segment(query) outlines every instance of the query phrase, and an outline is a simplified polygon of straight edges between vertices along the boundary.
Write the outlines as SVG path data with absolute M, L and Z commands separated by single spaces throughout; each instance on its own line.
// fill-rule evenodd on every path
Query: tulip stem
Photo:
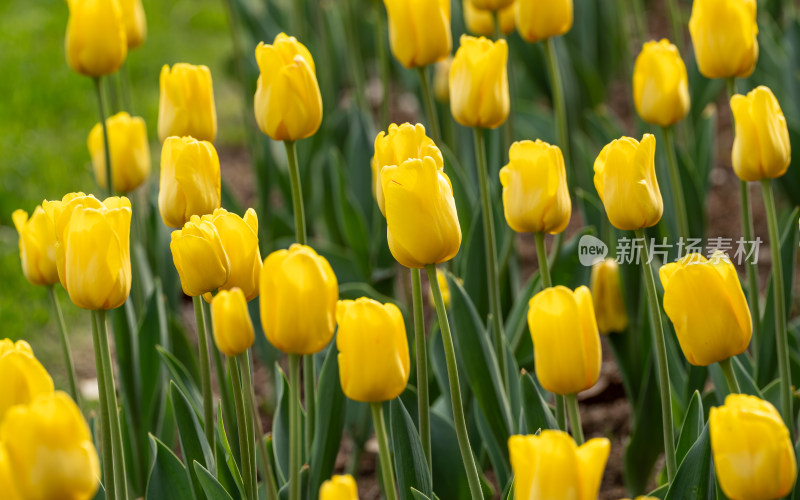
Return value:
M 232 425 L 235 420 L 235 407 L 230 383 L 225 375 L 225 370 L 220 352 L 213 343 L 210 347 L 212 358 L 212 362 L 217 379 L 219 392 L 222 403 L 222 407 L 224 420 L 228 425 Z M 211 320 L 210 304 L 204 300 L 201 303 L 203 310 L 205 325 L 209 328 L 213 328 Z M 215 456 L 217 456 L 216 449 L 213 449 Z M 213 330 L 211 335 L 213 338 Z
M 262 421 L 256 405 L 254 389 L 251 372 L 250 353 L 243 355 L 244 371 L 243 377 L 247 399 L 247 403 L 253 421 L 256 445 L 257 450 L 262 462 L 263 472 L 262 480 L 265 486 L 267 500 L 278 500 L 278 493 L 275 475 L 262 431 Z
M 213 408 L 209 351 L 208 346 L 208 334 L 207 327 L 203 313 L 202 296 L 194 296 L 193 301 L 197 332 L 200 361 L 201 380 L 203 401 L 204 429 L 206 438 L 211 450 L 215 450 L 214 418 L 213 415 Z M 245 449 L 240 452 L 244 453 Z
M 289 500 L 300 500 L 301 437 L 300 434 L 301 420 L 300 405 L 300 370 L 301 356 L 296 354 L 289 354 L 290 376 L 289 380 L 290 390 L 289 412 L 290 426 L 289 473 Z
M 737 394 L 741 393 L 741 389 L 731 363 L 731 358 L 724 359 L 726 360 L 719 361 L 719 365 L 722 370 L 727 382 L 730 393 Z
M 435 104 L 428 77 L 427 65 L 417 68 L 421 83 L 422 90 L 425 109 L 431 134 L 432 137 L 437 146 L 441 146 L 441 131 L 437 114 Z
M 100 121 L 103 133 L 106 179 L 106 190 L 109 196 L 113 196 L 114 193 L 111 157 L 109 143 L 108 132 L 105 115 L 105 107 L 103 101 L 103 97 L 101 81 L 101 77 L 95 77 L 93 79 L 98 106 L 99 119 Z
M 536 232 L 534 235 L 536 246 L 540 277 L 543 289 L 552 287 L 552 282 L 547 257 L 545 243 L 545 234 L 541 232 Z
M 435 265 L 430 264 L 425 267 L 433 294 L 445 353 L 454 423 L 460 450 L 467 476 L 472 500 L 483 500 L 483 494 L 475 460 L 469 441 L 460 389 L 458 371 L 452 336 L 445 306 L 437 278 Z
M 559 145 L 562 151 L 567 168 L 568 178 L 568 185 L 573 193 L 576 180 L 576 172 L 571 160 L 566 107 L 562 79 L 557 56 L 554 40 L 551 38 L 547 38 L 543 41 L 545 48 L 545 54 L 547 62 L 551 86 L 553 103 L 555 110 Z
M 305 214 L 300 174 L 295 141 L 284 141 L 288 161 L 288 165 L 290 176 L 291 187 L 293 207 L 295 222 L 295 233 L 297 244 L 306 245 L 307 238 Z
M 97 315 L 92 314 L 92 328 L 94 352 L 99 394 L 100 429 L 102 448 L 103 472 L 103 484 L 106 499 L 111 500 L 116 500 L 115 482 L 114 478 L 115 474 L 113 460 L 114 458 L 110 427 L 110 417 L 107 402 L 106 379 L 104 375 L 99 328 Z
M 584 443 L 584 437 L 577 398 L 577 394 L 569 394 L 565 396 L 569 415 L 571 431 L 573 437 L 578 447 Z
M 370 402 L 373 423 L 379 447 L 380 467 L 382 474 L 384 490 L 386 500 L 397 500 L 397 490 L 395 482 L 392 462 L 388 444 L 388 440 L 385 423 L 382 402 Z
M 665 139 L 670 179 L 672 189 L 674 210 L 675 210 L 677 217 L 679 233 L 684 242 L 687 242 L 690 235 L 686 202 L 677 161 L 673 127 L 670 126 L 662 128 Z
M 430 473 L 432 473 L 432 462 L 430 428 L 430 406 L 428 390 L 428 376 L 426 339 L 421 283 L 421 269 L 411 269 L 413 306 L 415 337 L 415 347 L 417 374 L 417 384 L 419 431 L 422 446 Z
M 67 330 L 63 314 L 55 289 L 52 284 L 47 287 L 49 296 L 53 309 L 53 313 L 58 326 L 60 336 L 62 352 L 67 373 L 71 397 L 80 408 L 81 404 L 76 375 L 68 337 Z
M 647 249 L 647 241 L 645 237 L 644 229 L 636 229 L 636 237 L 643 241 L 644 256 L 641 257 L 646 289 L 656 350 L 658 373 L 661 401 L 663 434 L 668 480 L 671 484 L 676 474 L 676 457 L 675 453 L 670 386 L 664 331 L 652 266 Z
M 238 429 L 238 438 L 240 447 L 241 465 L 245 493 L 245 497 L 249 500 L 256 500 L 256 490 L 253 463 L 255 459 L 253 451 L 252 428 L 248 421 L 248 412 L 244 402 L 244 393 L 242 386 L 241 368 L 237 357 L 228 357 L 228 363 L 233 389 Z

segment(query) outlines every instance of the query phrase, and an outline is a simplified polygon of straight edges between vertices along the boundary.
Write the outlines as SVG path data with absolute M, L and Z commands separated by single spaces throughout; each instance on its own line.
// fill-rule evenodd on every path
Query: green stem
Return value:
M 204 428 L 205 435 L 211 449 L 215 450 L 215 440 L 213 410 L 211 379 L 211 366 L 208 345 L 208 332 L 203 313 L 202 296 L 195 296 L 193 299 L 194 310 L 197 330 L 203 402 Z
M 103 469 L 103 486 L 105 490 L 106 499 L 111 500 L 116 500 L 115 479 L 115 473 L 113 461 L 113 449 L 110 426 L 110 418 L 108 410 L 106 384 L 106 380 L 103 365 L 102 344 L 100 340 L 100 334 L 97 319 L 97 315 L 92 314 L 92 329 L 94 352 L 99 394 L 100 432 L 101 436 Z
M 662 319 L 653 272 L 652 265 L 648 257 L 647 244 L 644 229 L 636 229 L 636 238 L 643 240 L 644 257 L 641 256 L 647 296 L 656 350 L 658 373 L 662 411 L 662 421 L 667 473 L 669 483 L 673 481 L 676 471 L 676 463 L 669 374 L 665 341 Z
M 293 141 L 285 141 L 284 143 L 287 155 L 291 186 L 293 207 L 295 222 L 295 235 L 298 244 L 305 245 L 307 240 L 305 213 L 299 168 L 297 157 L 296 143 Z
M 428 390 L 428 376 L 426 338 L 421 283 L 421 269 L 411 269 L 415 339 L 415 348 L 417 372 L 417 385 L 419 432 L 423 450 L 429 470 L 432 474 L 432 462 L 430 428 L 430 406 Z
M 99 118 L 103 133 L 106 179 L 106 190 L 109 196 L 114 195 L 112 167 L 109 143 L 105 109 L 103 101 L 103 97 L 101 81 L 101 77 L 95 77 L 93 80 L 97 99 Z
M 276 478 L 270 457 L 262 431 L 263 428 L 261 418 L 256 404 L 254 388 L 252 381 L 249 354 L 243 354 L 243 378 L 247 400 L 246 400 L 253 422 L 255 434 L 256 447 L 262 462 L 263 472 L 263 476 L 262 480 L 265 484 L 266 496 L 267 500 L 278 500 L 279 496 L 277 486 Z
M 256 500 L 256 491 L 253 462 L 255 459 L 253 452 L 253 443 L 251 439 L 252 432 L 252 426 L 248 425 L 247 409 L 244 402 L 244 392 L 242 388 L 241 375 L 241 371 L 237 358 L 229 358 L 228 366 L 230 371 L 230 376 L 232 381 L 238 429 L 238 436 L 241 453 L 241 469 L 242 471 L 245 495 L 248 500 Z
M 225 369 L 220 352 L 214 344 L 210 346 L 212 361 L 217 379 L 224 419 L 231 426 L 235 420 L 235 404 L 229 382 L 225 374 Z M 201 303 L 203 310 L 205 325 L 210 329 L 214 328 L 211 321 L 210 305 L 204 299 Z M 216 446 L 214 450 L 216 458 Z M 211 337 L 213 338 L 213 329 Z
M 731 359 L 727 357 L 727 359 L 720 361 L 719 365 L 722 370 L 727 382 L 730 393 L 738 394 L 741 393 L 741 389 L 734 371 L 732 366 Z
M 380 467 L 382 474 L 386 500 L 397 500 L 397 490 L 394 475 L 392 462 L 390 454 L 382 404 L 381 402 L 374 402 L 370 404 L 373 422 L 379 447 Z
M 674 138 L 674 132 L 672 126 L 662 128 L 665 139 L 671 187 L 672 187 L 674 209 L 676 212 L 678 223 L 679 234 L 683 241 L 688 241 L 690 234 L 688 219 L 687 208 L 676 155 L 676 148 Z
M 437 145 L 441 146 L 441 131 L 437 114 L 433 95 L 431 91 L 428 75 L 427 66 L 417 68 L 422 87 L 423 99 L 431 135 L 432 138 Z
M 436 267 L 432 263 L 425 267 L 433 294 L 445 353 L 454 423 L 463 463 L 466 471 L 472 500 L 483 500 L 483 495 L 480 480 L 474 456 L 469 441 L 460 389 L 458 371 L 452 336 L 446 310 L 436 275 Z
M 558 144 L 562 151 L 567 168 L 568 178 L 568 184 L 574 192 L 576 178 L 576 172 L 571 160 L 570 148 L 568 130 L 568 121 L 562 79 L 557 56 L 554 40 L 552 38 L 548 38 L 543 41 L 545 48 L 545 52 L 550 80 L 552 93 L 553 103 L 556 115 Z
M 310 453 L 315 431 L 316 395 L 316 369 L 313 355 L 308 355 L 303 357 L 304 400 L 306 410 L 305 429 L 305 452 L 307 457 L 310 457 Z
M 53 309 L 53 313 L 58 325 L 61 343 L 62 353 L 68 378 L 70 393 L 71 397 L 80 408 L 81 404 L 76 375 L 67 332 L 67 329 L 62 311 L 55 289 L 52 284 L 47 287 L 49 296 Z
M 382 88 L 382 99 L 380 107 L 380 123 L 379 128 L 383 130 L 388 127 L 389 123 L 390 83 L 390 64 L 386 42 L 386 21 L 383 13 L 382 2 L 375 2 L 376 9 L 375 10 L 376 19 L 375 28 L 375 34 L 377 45 L 376 49 L 379 57 L 379 65 Z
M 534 233 L 540 276 L 543 288 L 548 288 L 552 287 L 552 282 L 548 264 L 545 243 L 545 233 L 538 232 Z
M 566 402 L 564 396 L 556 393 L 555 397 L 556 417 L 556 421 L 559 429 L 563 431 L 567 431 L 567 427 Z
M 571 432 L 574 439 L 577 445 L 580 446 L 584 443 L 584 436 L 580 416 L 579 408 L 576 394 L 570 394 L 565 396 L 569 416 Z
M 290 421 L 289 480 L 289 500 L 300 500 L 301 437 L 300 434 L 301 429 L 300 394 L 300 365 L 302 356 L 295 354 L 289 354 L 290 376 L 289 382 L 290 386 L 289 417 Z

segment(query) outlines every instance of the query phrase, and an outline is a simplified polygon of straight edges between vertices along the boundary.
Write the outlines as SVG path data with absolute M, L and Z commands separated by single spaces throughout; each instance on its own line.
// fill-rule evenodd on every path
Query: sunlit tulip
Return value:
M 797 473 L 795 453 L 789 432 L 777 410 L 768 402 L 752 396 L 740 394 L 731 394 L 726 397 L 724 406 L 711 408 L 709 418 L 709 431 L 715 471 L 720 486 L 727 497 L 732 499 L 769 500 L 782 498 L 792 492 Z
M 336 307 L 338 299 L 338 282 L 328 261 L 308 246 L 294 244 L 287 250 L 283 249 L 273 252 L 265 259 L 260 277 L 260 308 L 262 325 L 267 340 L 284 353 L 305 355 L 319 352 L 331 341 L 336 324 Z
M 650 134 L 645 134 L 641 142 L 629 137 L 625 137 L 613 141 L 604 147 L 594 163 L 594 185 L 605 207 L 607 215 L 612 225 L 621 230 L 636 230 L 652 226 L 658 223 L 663 213 L 663 202 L 656 177 L 655 168 L 655 137 Z
M 262 132 L 277 141 L 294 141 L 310 137 L 319 129 L 323 114 L 321 94 L 317 80 L 314 61 L 308 49 L 294 38 L 280 32 L 271 46 L 260 42 L 255 51 L 255 57 L 260 71 L 254 101 L 255 118 Z
M 508 7 L 514 4 L 514 0 L 469 0 L 474 7 L 478 9 L 492 11 L 497 11 Z
M 68 0 L 69 14 L 66 35 L 66 55 L 69 66 L 76 72 L 87 76 L 98 77 L 116 72 L 124 62 L 127 54 L 126 28 L 118 0 Z
M 452 46 L 452 39 L 450 22 L 451 14 L 450 0 L 384 0 L 389 22 L 389 35 L 391 50 L 395 58 L 406 68 L 412 68 L 423 67 L 442 60 L 450 54 Z
M 334 475 L 330 480 L 326 480 L 321 486 L 319 494 L 319 500 L 358 500 L 358 494 L 356 481 L 350 474 L 345 475 Z
M 177 63 L 171 67 L 163 65 L 160 76 L 160 93 L 158 123 L 158 133 L 161 143 L 173 136 L 189 136 L 198 140 L 214 142 L 217 132 L 217 118 L 211 73 L 208 67 L 203 65 L 196 66 L 188 63 Z
M 256 297 L 259 291 L 259 278 L 262 265 L 261 255 L 258 244 L 258 219 L 255 211 L 251 207 L 242 217 L 221 208 L 215 210 L 212 214 L 203 216 L 201 219 L 212 223 L 215 227 L 229 261 L 230 273 L 228 280 L 219 288 L 224 290 L 235 288 L 240 288 L 248 301 Z M 210 296 L 205 296 L 206 300 L 210 300 Z
M 758 29 L 756 20 L 757 4 L 756 0 L 695 0 L 692 5 L 692 11 L 689 23 L 689 29 L 699 70 L 706 78 L 719 78 L 748 77 L 753 71 L 759 56 L 759 48 L 757 39 Z
M 16 488 L 15 480 L 12 474 L 8 457 L 2 442 L 0 442 L 0 489 L 4 494 L 5 500 L 23 500 Z
M 591 289 L 596 320 L 600 334 L 608 334 L 614 332 L 624 332 L 628 326 L 628 318 L 623 299 L 620 280 L 619 267 L 617 261 L 611 257 L 593 264 L 591 278 Z
M 170 246 L 174 264 L 179 274 L 183 291 L 188 296 L 199 296 L 218 289 L 228 282 L 230 274 L 230 264 L 219 234 L 214 224 L 207 220 L 202 220 L 197 216 L 193 216 L 191 220 L 184 225 L 182 229 L 172 232 Z
M 241 289 L 234 288 L 230 290 L 222 290 L 214 297 L 211 303 L 211 313 L 213 328 L 213 335 L 216 346 L 224 354 L 232 357 L 243 353 L 254 344 L 254 328 L 249 313 L 245 296 Z
M 134 190 L 149 177 L 151 169 L 151 158 L 145 122 L 141 117 L 132 117 L 126 112 L 120 112 L 106 120 L 111 153 L 112 175 L 114 184 L 113 188 L 115 192 L 127 193 Z M 102 125 L 98 123 L 92 129 L 88 137 L 87 144 L 91 157 L 95 178 L 99 186 L 105 189 L 107 185 L 106 178 L 106 166 L 104 141 Z
M 635 106 L 640 117 L 646 122 L 662 126 L 669 126 L 683 119 L 689 111 L 690 105 L 690 100 L 686 67 L 676 46 L 665 39 L 658 41 L 650 41 L 645 43 L 635 62 L 633 78 L 633 93 Z
M 158 200 L 159 211 L 165 224 L 170 227 L 181 227 L 195 215 L 200 216 L 213 213 L 221 205 L 221 178 L 219 158 L 213 145 L 209 142 L 196 140 L 190 137 L 171 137 L 164 142 L 162 149 L 160 182 Z
M 555 430 L 545 430 L 537 435 L 515 435 L 510 437 L 508 441 L 510 460 L 514 475 L 515 500 L 545 499 L 552 500 L 596 500 L 610 450 L 610 441 L 605 438 L 592 439 L 578 447 L 568 433 Z
M 17 348 L 11 349 L 0 355 L 0 379 L 3 385 L 3 389 L 0 393 L 0 424 L 2 423 L 8 410 L 17 405 L 24 405 L 28 404 L 39 396 L 52 393 L 54 389 L 52 378 L 39 361 L 35 358 L 30 350 L 30 346 L 26 343 Z
M 56 261 L 56 243 L 54 217 L 55 203 L 59 203 L 45 201 L 34 209 L 33 215 L 29 218 L 28 213 L 20 209 L 13 212 L 12 217 L 13 222 L 19 235 L 19 249 L 23 273 L 30 283 L 37 285 L 51 285 L 59 282 Z
M 337 343 L 340 380 L 343 391 L 348 398 L 362 402 L 381 402 L 393 399 L 403 392 L 407 384 L 410 371 L 410 360 L 405 325 L 402 314 L 398 307 L 391 303 L 383 304 L 363 296 L 357 300 L 343 300 L 338 303 L 336 314 L 338 326 Z
M 125 25 L 126 32 L 127 46 L 129 50 L 137 47 L 144 43 L 147 33 L 147 25 L 145 12 L 143 7 L 142 0 L 119 0 L 121 8 L 123 21 Z
M 745 95 L 734 95 L 730 102 L 735 121 L 735 136 L 733 144 L 732 159 L 734 170 L 738 177 L 746 182 L 779 177 L 785 173 L 791 161 L 791 144 L 786 119 L 776 98 L 768 87 L 760 86 Z
M 505 122 L 509 115 L 510 103 L 507 70 L 508 47 L 505 39 L 494 42 L 484 37 L 478 38 L 462 35 L 461 44 L 453 60 L 450 72 L 450 97 L 451 111 L 455 120 L 463 126 L 490 129 L 497 128 Z
M 464 18 L 467 29 L 472 34 L 480 36 L 493 37 L 495 33 L 495 22 L 493 12 L 475 7 L 473 0 L 462 0 Z M 499 31 L 507 35 L 513 32 L 515 28 L 515 5 L 513 0 L 508 6 L 504 7 L 497 12 L 497 19 Z
M 531 43 L 537 42 L 541 40 L 566 34 L 571 29 L 573 22 L 573 0 L 516 0 L 516 21 L 517 29 L 522 38 Z
M 449 75 L 452 64 L 452 57 L 448 57 L 435 64 L 435 67 L 433 84 L 434 96 L 438 101 L 445 104 L 449 103 L 450 98 L 449 87 Z
M 32 356 L 33 356 L 33 351 L 29 343 L 23 340 L 19 340 L 15 342 L 8 338 L 3 338 L 5 339 L 0 339 L 0 357 L 7 353 L 12 352 L 18 352 Z

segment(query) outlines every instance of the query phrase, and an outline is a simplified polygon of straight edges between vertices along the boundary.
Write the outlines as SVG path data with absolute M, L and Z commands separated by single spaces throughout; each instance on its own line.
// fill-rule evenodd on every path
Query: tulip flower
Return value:
M 573 23 L 573 0 L 517 0 L 516 9 L 516 21 L 517 29 L 522 38 L 531 43 L 557 36 L 565 35 L 571 28 Z
M 127 197 L 110 197 L 101 202 L 92 196 L 81 193 L 72 193 L 65 196 L 54 211 L 57 267 L 61 284 L 67 291 L 74 304 L 81 308 L 93 310 L 105 310 L 117 308 L 127 300 L 131 287 L 130 237 L 131 205 Z
M 463 35 L 461 39 L 461 44 L 453 60 L 450 73 L 450 95 L 451 111 L 455 120 L 463 126 L 493 129 L 503 124 L 508 117 L 510 108 L 509 88 L 507 71 L 508 47 L 506 41 L 501 39 L 495 42 L 483 37 L 479 38 Z
M 384 0 L 389 22 L 389 35 L 391 50 L 395 58 L 406 68 L 419 68 L 442 60 L 450 55 L 452 45 L 450 0 Z
M 307 48 L 293 37 L 280 33 L 271 46 L 260 42 L 255 51 L 256 60 L 260 70 L 254 102 L 256 120 L 262 132 L 277 141 L 295 141 L 309 137 L 318 131 L 322 118 L 322 102 L 313 59 Z
M 757 40 L 758 28 L 756 20 L 757 0 L 695 0 L 692 5 L 692 11 L 689 23 L 689 29 L 699 70 L 706 78 L 724 78 L 747 77 L 752 73 L 758 60 L 759 48 Z
M 499 11 L 513 5 L 515 0 L 469 0 L 472 6 L 477 9 L 493 11 Z
M 613 141 L 604 147 L 594 163 L 594 185 L 605 207 L 610 222 L 619 230 L 635 230 L 653 226 L 660 221 L 663 211 L 663 203 L 655 172 L 655 138 L 650 134 L 645 134 L 641 142 L 629 137 L 625 137 Z
M 219 207 L 211 215 L 204 215 L 201 220 L 210 222 L 215 226 L 229 261 L 230 274 L 226 283 L 218 288 L 225 290 L 236 288 L 241 289 L 248 301 L 258 296 L 259 280 L 262 263 L 258 242 L 258 220 L 255 211 L 250 207 L 242 218 Z M 206 295 L 206 300 L 210 302 L 210 295 Z
M 600 341 L 594 310 L 591 293 L 587 287 L 582 286 L 573 291 L 561 285 L 538 292 L 529 302 L 528 322 L 534 347 L 536 374 L 543 388 L 551 392 L 562 395 L 574 394 L 589 388 L 595 384 L 599 376 L 602 359 Z
M 543 499 L 554 500 L 593 500 L 597 498 L 604 470 L 610 451 L 610 441 L 605 438 L 593 439 L 578 447 L 571 437 L 564 432 L 555 430 L 545 430 L 537 435 L 514 435 L 509 438 L 508 443 L 511 464 L 514 474 L 515 500 Z
M 752 396 L 740 394 L 731 394 L 726 397 L 724 406 L 710 408 L 709 427 L 711 447 L 717 479 L 722 490 L 728 498 L 737 499 L 769 500 L 782 498 L 792 492 L 797 473 L 795 453 L 789 432 L 776 409 L 768 402 Z
M 179 274 L 183 291 L 186 295 L 194 297 L 216 290 L 226 284 L 230 276 L 230 262 L 222 243 L 219 233 L 214 224 L 197 216 L 193 216 L 191 220 L 185 224 L 183 229 L 172 232 L 170 246 L 174 264 Z
M 20 209 L 13 212 L 12 219 L 19 235 L 19 249 L 23 272 L 27 280 L 34 285 L 51 285 L 59 282 L 56 261 L 56 242 L 54 218 L 55 204 L 61 203 L 45 201 L 34 209 L 33 215 L 29 218 L 28 213 Z
M 771 90 L 765 86 L 759 86 L 746 95 L 734 95 L 730 102 L 735 121 L 735 134 L 732 153 L 732 162 L 735 173 L 742 181 L 755 181 L 780 177 L 785 174 L 791 161 L 791 144 L 786 119 L 777 100 Z
M 345 475 L 335 475 L 330 479 L 325 481 L 322 485 L 319 492 L 319 500 L 358 500 L 358 494 L 356 481 L 350 474 Z
M 687 71 L 677 47 L 665 39 L 645 43 L 634 64 L 633 85 L 634 102 L 639 116 L 646 122 L 664 127 L 672 125 L 683 119 L 689 111 L 690 105 Z
M 121 8 L 123 21 L 125 25 L 127 45 L 128 50 L 133 49 L 143 44 L 146 38 L 147 32 L 147 25 L 145 12 L 143 7 L 142 0 L 119 0 Z
M 163 144 L 161 160 L 161 168 L 158 203 L 160 213 L 165 224 L 170 227 L 181 227 L 195 215 L 199 216 L 210 214 L 221 205 L 221 179 L 219 159 L 214 146 L 209 142 L 196 140 L 191 137 L 170 137 Z
M 163 65 L 160 75 L 160 93 L 158 123 L 158 135 L 162 143 L 172 136 L 189 136 L 198 140 L 214 142 L 217 132 L 217 118 L 211 73 L 208 67 L 203 65 L 196 66 L 188 63 L 179 63 L 172 66 Z
M 593 265 L 591 276 L 591 289 L 596 320 L 600 334 L 608 334 L 614 332 L 624 332 L 628 326 L 628 318 L 622 294 L 618 262 L 614 259 L 608 258 Z
M 236 288 L 229 290 L 222 290 L 214 297 L 211 303 L 211 313 L 213 328 L 213 334 L 216 346 L 225 356 L 234 357 L 245 352 L 251 347 L 254 341 L 254 328 L 249 313 L 245 296 L 241 289 Z
M 106 120 L 113 169 L 112 176 L 114 182 L 113 191 L 126 193 L 134 190 L 149 177 L 151 168 L 151 158 L 145 122 L 141 117 L 132 117 L 126 112 L 120 112 Z M 103 188 L 107 188 L 104 141 L 102 125 L 98 123 L 92 129 L 88 137 L 87 144 L 91 157 L 95 178 L 99 186 Z
M 557 146 L 552 146 L 540 140 L 535 142 L 528 140 L 512 143 L 509 153 L 509 164 L 501 169 L 499 175 L 503 190 L 503 201 L 506 219 L 510 227 L 517 232 L 550 233 L 555 234 L 563 231 L 568 224 L 571 214 L 571 203 L 568 189 L 563 155 Z
M 495 21 L 493 12 L 488 10 L 481 9 L 475 6 L 473 0 L 462 0 L 464 19 L 468 32 L 478 36 L 494 37 L 495 33 Z M 507 35 L 513 32 L 515 28 L 515 7 L 514 0 L 508 6 L 501 8 L 497 13 L 497 20 L 499 29 L 503 34 Z
M 15 480 L 10 469 L 9 459 L 1 442 L 0 444 L 0 489 L 4 494 L 6 500 L 23 500 L 16 488 Z
M 449 85 L 449 75 L 452 64 L 452 57 L 448 57 L 435 64 L 434 78 L 433 85 L 435 98 L 440 102 L 446 104 L 450 102 Z
M 19 340 L 15 342 L 8 338 L 3 338 L 5 339 L 0 339 L 0 357 L 10 352 L 18 352 L 32 356 L 33 356 L 33 351 L 29 343 L 23 340 Z
M 124 62 L 127 54 L 126 28 L 118 0 L 68 0 L 69 14 L 66 35 L 66 55 L 69 66 L 79 74 L 92 77 L 99 77 L 116 72 Z
M 306 355 L 319 352 L 331 341 L 335 328 L 336 305 L 338 300 L 338 282 L 328 261 L 308 246 L 294 244 L 287 250 L 283 249 L 271 253 L 264 261 L 260 279 L 260 306 L 262 326 L 267 340 L 274 346 L 285 353 Z
M 28 405 L 19 405 L 9 410 L 0 428 L 0 442 L 4 443 L 10 470 L 20 495 L 27 500 L 50 500 L 55 499 L 88 500 L 93 498 L 99 486 L 100 469 L 98 456 L 92 440 L 91 432 L 76 404 L 64 392 L 56 392 L 38 398 Z
M 7 412 L 16 405 L 25 405 L 42 395 L 52 394 L 54 388 L 53 381 L 47 371 L 35 357 L 27 343 L 19 344 L 13 348 L 8 349 L 4 352 L 0 351 L 0 378 L 3 382 L 3 389 L 0 393 L 0 423 L 1 425 Z

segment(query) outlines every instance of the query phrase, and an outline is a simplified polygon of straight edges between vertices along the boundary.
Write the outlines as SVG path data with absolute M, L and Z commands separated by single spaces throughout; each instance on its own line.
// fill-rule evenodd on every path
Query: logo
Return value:
M 608 247 L 603 241 L 594 236 L 588 234 L 581 237 L 578 244 L 578 250 L 580 263 L 584 266 L 591 266 L 598 261 L 603 260 L 608 254 Z

